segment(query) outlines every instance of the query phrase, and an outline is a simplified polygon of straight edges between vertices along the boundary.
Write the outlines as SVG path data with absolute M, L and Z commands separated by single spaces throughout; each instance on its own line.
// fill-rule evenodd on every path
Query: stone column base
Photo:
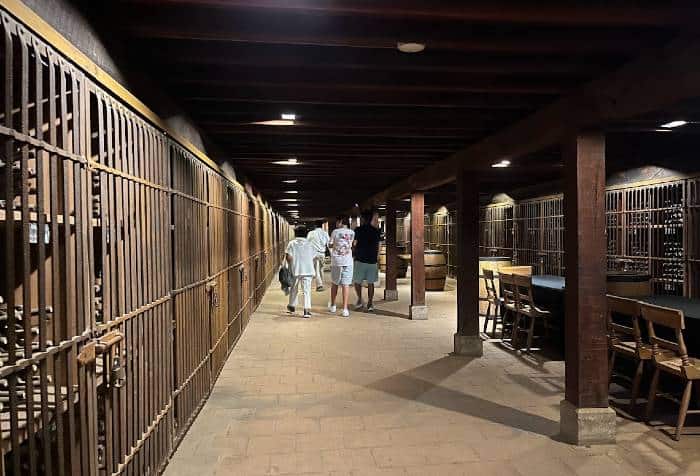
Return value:
M 399 297 L 398 296 L 398 290 L 394 289 L 392 290 L 388 289 L 384 289 L 384 300 L 387 301 L 398 301 Z
M 612 444 L 616 442 L 616 413 L 610 408 L 579 408 L 566 400 L 562 400 L 560 407 L 560 434 L 564 441 L 576 445 Z
M 478 357 L 483 357 L 483 342 L 479 335 L 475 336 L 462 335 L 455 333 L 454 336 L 454 353 L 458 355 Z
M 428 320 L 428 307 L 425 305 L 411 305 L 410 308 L 410 318 L 413 320 Z

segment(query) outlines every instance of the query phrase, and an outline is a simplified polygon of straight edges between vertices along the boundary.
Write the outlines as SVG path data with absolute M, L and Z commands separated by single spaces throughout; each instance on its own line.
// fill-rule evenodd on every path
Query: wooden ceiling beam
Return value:
M 176 75 L 168 78 L 168 84 L 179 85 L 227 88 L 237 89 L 242 88 L 248 88 L 260 91 L 278 90 L 299 92 L 306 91 L 331 91 L 337 94 L 344 94 L 354 91 L 364 92 L 368 91 L 383 92 L 412 94 L 417 92 L 446 93 L 453 95 L 461 93 L 497 93 L 531 95 L 557 95 L 576 84 L 571 82 L 563 83 L 549 80 L 531 81 L 488 79 L 481 80 L 476 79 L 464 80 L 460 82 L 441 84 L 417 82 L 413 84 L 397 81 L 390 82 L 386 80 L 374 83 L 360 82 L 329 82 L 320 80 L 296 81 L 271 80 L 272 78 L 251 81 L 238 79 L 234 76 L 224 79 L 213 79 L 209 76 L 197 78 L 189 77 L 185 75 Z
M 649 52 L 609 75 L 591 82 L 571 95 L 561 99 L 526 118 L 454 154 L 448 158 L 417 172 L 367 200 L 365 203 L 384 202 L 389 197 L 402 197 L 414 190 L 424 190 L 453 181 L 457 170 L 467 167 L 477 170 L 488 170 L 491 163 L 506 158 L 511 159 L 549 147 L 583 129 L 600 126 L 607 122 L 650 112 L 686 99 L 700 97 L 700 39 L 696 36 L 685 36 L 677 39 L 666 46 Z
M 374 37 L 367 35 L 347 33 L 334 28 L 314 28 L 316 32 L 310 29 L 300 28 L 285 31 L 281 28 L 269 29 L 252 28 L 247 25 L 217 25 L 211 21 L 207 23 L 195 21 L 191 18 L 183 18 L 179 22 L 177 18 L 168 17 L 161 19 L 156 17 L 125 25 L 125 29 L 134 37 L 179 40 L 211 41 L 239 43 L 356 48 L 397 50 L 397 33 L 388 32 L 386 37 Z M 637 51 L 641 44 L 650 42 L 656 39 L 655 35 L 640 37 L 621 33 L 605 33 L 568 35 L 534 35 L 526 36 L 518 35 L 511 37 L 494 36 L 490 38 L 485 36 L 459 37 L 446 35 L 423 39 L 431 50 L 444 50 L 476 53 L 561 54 L 590 54 L 602 52 L 606 54 Z
M 214 88 L 201 88 L 195 95 L 189 87 L 174 91 L 176 96 L 189 105 L 189 109 L 204 108 L 213 103 L 220 105 L 224 103 L 241 103 L 245 102 L 262 104 L 293 103 L 297 104 L 330 105 L 364 107 L 392 107 L 442 109 L 453 109 L 530 110 L 541 105 L 552 97 L 536 95 L 468 93 L 464 94 L 440 93 L 398 93 L 390 90 L 378 92 L 368 91 L 346 91 L 341 94 L 337 91 L 319 90 L 289 91 L 281 88 L 264 92 L 250 88 L 246 90 L 242 88 L 228 88 L 218 91 Z M 202 103 L 207 106 L 195 106 Z
M 541 58 L 525 57 L 520 58 L 485 56 L 481 58 L 469 58 L 467 62 L 462 54 L 447 52 L 431 52 L 431 56 L 413 57 L 408 60 L 391 52 L 376 51 L 371 54 L 342 55 L 334 54 L 314 55 L 304 49 L 288 48 L 282 49 L 258 45 L 243 45 L 250 47 L 245 50 L 238 45 L 226 45 L 222 47 L 216 42 L 206 47 L 186 45 L 179 41 L 172 44 L 166 42 L 167 48 L 177 48 L 178 55 L 163 56 L 159 47 L 151 54 L 144 52 L 149 63 L 170 67 L 174 65 L 200 65 L 234 67 L 250 70 L 272 70 L 277 71 L 292 70 L 314 72 L 327 70 L 348 71 L 420 72 L 450 74 L 484 74 L 559 75 L 592 75 L 619 63 L 619 57 L 596 57 L 574 58 L 567 55 Z M 253 48 L 257 51 L 248 51 Z
M 698 7 L 675 7 L 671 5 L 643 7 L 635 3 L 619 4 L 592 4 L 569 5 L 558 3 L 548 3 L 526 4 L 514 2 L 470 2 L 468 7 L 456 5 L 441 5 L 434 2 L 404 0 L 400 2 L 353 1 L 283 0 L 147 0 L 131 0 L 136 3 L 201 6 L 230 9 L 234 8 L 264 11 L 278 11 L 305 14 L 317 14 L 399 19 L 415 19 L 428 21 L 441 20 L 476 22 L 506 22 L 519 24 L 562 25 L 658 26 L 689 25 L 700 15 Z
M 351 130 L 325 130 L 293 127 L 282 130 L 275 130 L 247 128 L 221 128 L 217 129 L 211 128 L 207 130 L 208 135 L 214 137 L 225 136 L 254 135 L 278 137 L 284 136 L 305 137 L 315 136 L 332 137 L 376 138 L 380 137 L 401 138 L 424 138 L 468 141 L 479 135 L 483 134 L 487 129 L 461 129 L 457 131 L 449 130 L 412 129 L 370 129 L 366 132 Z

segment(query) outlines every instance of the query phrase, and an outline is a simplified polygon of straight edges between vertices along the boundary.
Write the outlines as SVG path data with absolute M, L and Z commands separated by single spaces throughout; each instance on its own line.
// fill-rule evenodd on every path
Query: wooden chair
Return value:
M 501 300 L 502 332 L 501 337 L 504 338 L 505 328 L 508 326 L 511 330 L 510 338 L 512 342 L 514 338 L 514 323 L 517 318 L 517 289 L 514 280 L 514 275 L 501 273 L 499 275 L 499 279 L 501 290 Z M 511 317 L 509 322 L 507 317 Z
M 678 310 L 641 303 L 641 315 L 647 324 L 649 339 L 652 349 L 652 357 L 655 369 L 651 384 L 646 412 L 646 419 L 649 420 L 653 412 L 656 396 L 657 397 L 660 371 L 682 379 L 685 384 L 680 406 L 674 440 L 679 440 L 688 410 L 693 384 L 700 379 L 700 359 L 689 357 L 683 335 L 685 325 L 683 313 Z M 659 337 L 656 332 L 657 326 L 670 332 L 674 337 L 665 338 Z
M 639 393 L 645 362 L 650 361 L 652 357 L 651 347 L 643 342 L 639 320 L 641 313 L 641 303 L 635 300 L 607 294 L 607 312 L 608 346 L 610 354 L 609 367 L 609 384 L 612 380 L 615 362 L 618 355 L 634 361 L 637 365 L 635 374 L 632 380 L 631 399 L 630 405 L 634 409 Z M 630 325 L 626 325 L 620 321 L 619 316 L 627 318 Z M 617 321 L 613 318 L 618 315 Z
M 502 304 L 497 292 L 494 279 L 494 271 L 485 269 L 487 270 L 483 270 L 483 276 L 486 292 L 486 296 L 484 300 L 487 304 L 483 332 L 487 333 L 488 324 L 490 319 L 493 323 L 492 328 L 492 333 L 495 338 L 496 328 L 499 321 L 503 325 L 500 309 Z M 501 337 L 503 337 L 503 326 L 501 329 Z
M 513 279 L 516 291 L 517 309 L 516 319 L 513 328 L 513 345 L 517 348 L 519 337 L 519 333 L 523 333 L 527 334 L 527 352 L 530 352 L 534 335 L 534 330 L 535 324 L 538 319 L 545 321 L 550 316 L 550 312 L 539 308 L 535 305 L 532 292 L 532 280 L 531 276 L 517 275 L 513 275 Z M 544 322 L 545 329 L 548 323 Z M 523 326 L 521 328 L 521 322 L 523 322 Z

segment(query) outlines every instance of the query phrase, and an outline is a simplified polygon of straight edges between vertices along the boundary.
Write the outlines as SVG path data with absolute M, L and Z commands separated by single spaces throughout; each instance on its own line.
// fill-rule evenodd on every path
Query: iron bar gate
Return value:
M 1 475 L 138 474 L 158 474 L 208 395 L 215 380 L 271 280 L 289 236 L 289 226 L 256 197 L 225 178 L 139 116 L 1 9 L 0 65 L 3 95 L 0 116 L 0 362 Z

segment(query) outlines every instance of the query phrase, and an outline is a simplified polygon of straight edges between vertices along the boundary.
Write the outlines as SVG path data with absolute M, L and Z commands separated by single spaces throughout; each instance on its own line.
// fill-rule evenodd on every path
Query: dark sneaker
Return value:
M 310 310 L 305 309 L 303 313 L 303 317 L 306 318 L 310 318 L 312 314 L 311 314 Z
M 294 313 L 295 311 L 295 307 L 290 305 L 287 305 L 287 311 L 290 313 Z
M 317 292 L 321 292 L 325 290 L 324 286 L 317 286 L 316 290 Z
M 368 312 L 372 312 L 374 311 L 374 307 L 373 304 L 368 304 L 367 307 L 366 311 Z

